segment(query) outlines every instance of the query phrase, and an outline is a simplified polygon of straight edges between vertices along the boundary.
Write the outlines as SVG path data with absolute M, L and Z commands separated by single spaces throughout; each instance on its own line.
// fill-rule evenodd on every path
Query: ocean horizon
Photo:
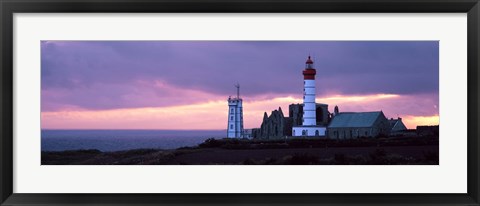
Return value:
M 131 130 L 127 129 L 123 130 L 105 129 L 81 130 L 55 129 L 41 129 L 41 151 L 55 151 L 76 150 L 95 149 L 106 152 L 111 151 L 116 151 L 136 149 L 174 149 L 182 147 L 195 146 L 203 142 L 209 138 L 225 138 L 227 133 L 226 130 L 146 130 L 141 129 Z

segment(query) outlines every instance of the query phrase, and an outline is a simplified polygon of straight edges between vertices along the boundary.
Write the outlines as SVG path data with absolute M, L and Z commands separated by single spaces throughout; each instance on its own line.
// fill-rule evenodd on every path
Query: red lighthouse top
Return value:
M 312 61 L 310 56 L 308 56 L 308 58 L 306 62 L 306 67 L 304 71 L 303 69 L 304 80 L 313 80 L 315 79 L 316 71 L 313 67 L 313 61 Z

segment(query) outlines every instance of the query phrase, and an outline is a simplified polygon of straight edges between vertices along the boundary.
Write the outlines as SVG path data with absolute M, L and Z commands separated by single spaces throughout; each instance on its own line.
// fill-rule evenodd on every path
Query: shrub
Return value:
M 267 158 L 264 163 L 266 165 L 274 165 L 279 164 L 279 161 L 275 158 Z
M 204 142 L 199 145 L 199 147 L 204 148 L 209 148 L 220 147 L 222 144 L 222 142 L 217 140 L 213 138 L 209 138 L 204 141 Z
M 319 157 L 317 156 L 305 153 L 299 153 L 301 154 L 295 153 L 291 158 L 289 164 L 294 165 L 307 165 L 318 164 L 319 162 Z
M 337 164 L 341 165 L 346 164 L 346 158 L 345 154 L 341 153 L 343 154 L 335 154 L 334 156 L 334 160 L 335 164 Z
M 369 154 L 370 159 L 370 163 L 373 164 L 384 164 L 385 160 L 386 152 L 384 149 L 376 149 L 375 151 Z
M 426 151 L 428 152 L 423 152 L 423 156 L 426 162 L 437 164 L 439 163 L 439 157 L 438 152 Z
M 247 158 L 247 159 L 240 163 L 240 164 L 247 165 L 257 165 L 258 163 L 254 160 L 250 158 Z
M 385 157 L 387 153 L 386 152 L 384 149 L 376 149 L 374 152 L 370 153 L 370 158 L 372 159 L 376 159 L 380 158 Z

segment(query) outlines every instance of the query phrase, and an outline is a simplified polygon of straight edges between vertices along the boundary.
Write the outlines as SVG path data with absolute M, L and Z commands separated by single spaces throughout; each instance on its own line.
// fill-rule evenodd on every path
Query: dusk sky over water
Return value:
M 244 107 L 245 128 L 255 128 L 260 126 L 264 114 L 280 107 L 288 117 L 288 105 L 292 103 L 302 103 L 303 85 L 302 71 L 308 54 L 312 56 L 317 73 L 316 77 L 317 103 L 329 104 L 330 113 L 337 104 L 342 112 L 383 111 L 388 118 L 402 117 L 408 128 L 413 128 L 417 125 L 429 125 L 438 124 L 439 86 L 439 43 L 435 41 L 337 41 L 108 41 L 41 41 L 41 75 L 42 129 L 227 129 L 227 98 L 236 94 L 234 83 L 240 83 Z

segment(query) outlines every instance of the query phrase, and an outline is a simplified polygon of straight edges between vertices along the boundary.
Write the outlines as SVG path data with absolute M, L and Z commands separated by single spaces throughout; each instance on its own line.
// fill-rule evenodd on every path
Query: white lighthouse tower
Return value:
M 306 62 L 306 67 L 304 71 L 303 70 L 304 80 L 304 94 L 303 101 L 304 99 L 303 112 L 303 126 L 315 126 L 316 124 L 316 110 L 315 95 L 316 91 L 315 86 L 315 79 L 316 71 L 313 67 L 313 61 L 312 61 L 310 56 L 309 56 L 307 61 Z
M 228 99 L 229 111 L 228 116 L 227 137 L 230 138 L 239 138 L 243 137 L 243 117 L 242 100 L 240 97 L 240 85 L 238 84 L 234 86 L 237 88 L 237 97 L 231 98 L 230 96 Z
M 315 95 L 316 97 L 315 80 L 316 71 L 313 66 L 313 62 L 309 55 L 306 64 L 304 71 L 303 69 L 304 83 L 303 108 L 302 126 L 293 127 L 292 132 L 293 136 L 325 136 L 326 127 L 321 127 L 316 125 L 316 108 Z

